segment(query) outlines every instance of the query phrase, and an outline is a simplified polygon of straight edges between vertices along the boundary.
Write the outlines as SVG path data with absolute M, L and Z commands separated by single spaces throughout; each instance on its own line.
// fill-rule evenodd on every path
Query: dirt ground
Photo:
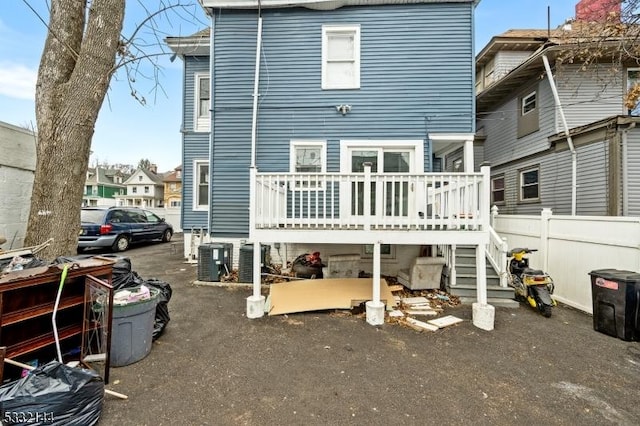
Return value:
M 132 259 L 133 268 L 144 278 L 158 278 L 170 283 L 174 292 L 169 305 L 171 321 L 146 358 L 134 364 L 111 369 L 110 389 L 129 395 L 128 401 L 106 397 L 100 425 L 257 425 L 470 424 L 479 425 L 536 424 L 557 425 L 640 424 L 640 343 L 613 338 L 593 330 L 592 316 L 563 306 L 557 307 L 549 320 L 523 306 L 516 309 L 496 308 L 495 331 L 487 332 L 472 326 L 470 305 L 447 309 L 443 315 L 453 314 L 466 320 L 462 323 L 436 332 L 417 332 L 399 325 L 369 326 L 364 319 L 345 312 L 317 312 L 248 320 L 245 316 L 248 289 L 195 286 L 196 266 L 183 263 L 180 235 L 171 244 L 155 244 L 136 247 L 124 254 Z

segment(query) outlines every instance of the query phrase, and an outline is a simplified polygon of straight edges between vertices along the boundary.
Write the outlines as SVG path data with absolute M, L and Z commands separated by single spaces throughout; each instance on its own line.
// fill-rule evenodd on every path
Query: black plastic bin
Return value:
M 613 269 L 601 269 L 590 272 L 591 280 L 593 311 L 593 322 L 595 330 L 628 341 L 640 341 L 640 274 L 635 272 Z

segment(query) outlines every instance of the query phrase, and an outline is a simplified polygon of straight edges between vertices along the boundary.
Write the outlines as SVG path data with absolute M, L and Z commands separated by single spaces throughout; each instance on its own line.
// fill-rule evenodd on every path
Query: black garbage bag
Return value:
M 22 379 L 9 383 L 0 387 L 0 409 L 2 416 L 3 425 L 76 425 L 80 426 L 93 425 L 97 423 L 101 415 L 104 398 L 104 381 L 95 371 L 72 367 L 53 361 L 35 369 Z
M 45 266 L 49 263 L 33 255 L 27 254 L 28 255 L 18 256 L 11 258 L 0 260 L 0 272 L 8 272 L 39 267 L 41 266 Z
M 116 257 L 116 261 L 113 267 L 112 274 L 112 283 L 114 290 L 137 287 L 144 283 L 144 281 L 136 272 L 132 270 L 132 266 L 130 258 L 126 257 L 122 257 Z
M 159 290 L 158 301 L 156 308 L 153 333 L 152 338 L 154 341 L 161 336 L 170 319 L 168 309 L 168 303 L 172 295 L 172 290 L 170 284 L 155 278 L 151 278 L 142 282 L 145 286 Z

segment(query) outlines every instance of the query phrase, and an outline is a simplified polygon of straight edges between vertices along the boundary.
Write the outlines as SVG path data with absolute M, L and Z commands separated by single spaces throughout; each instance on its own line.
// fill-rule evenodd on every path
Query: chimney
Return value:
M 149 165 L 149 171 L 150 171 L 155 174 L 157 174 L 157 165 L 153 163 Z
M 576 15 L 576 20 L 586 22 L 604 22 L 608 20 L 612 20 L 616 22 L 620 22 L 621 8 L 622 0 L 581 0 L 575 5 Z

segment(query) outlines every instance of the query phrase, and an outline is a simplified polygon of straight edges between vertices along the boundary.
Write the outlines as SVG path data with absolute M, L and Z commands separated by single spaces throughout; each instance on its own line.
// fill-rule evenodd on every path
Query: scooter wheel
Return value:
M 547 318 L 551 317 L 552 313 L 552 306 L 548 305 L 540 305 L 540 310 L 543 316 Z

